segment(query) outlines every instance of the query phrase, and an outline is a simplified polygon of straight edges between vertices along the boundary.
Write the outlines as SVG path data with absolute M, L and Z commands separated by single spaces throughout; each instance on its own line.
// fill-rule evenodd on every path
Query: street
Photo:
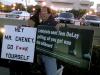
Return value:
M 9 69 L 8 68 L 0 67 L 0 75 L 9 75 Z

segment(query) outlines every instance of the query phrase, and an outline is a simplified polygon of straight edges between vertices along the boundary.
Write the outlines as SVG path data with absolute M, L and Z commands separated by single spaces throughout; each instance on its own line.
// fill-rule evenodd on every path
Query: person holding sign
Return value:
M 33 16 L 32 15 L 28 21 L 28 25 L 33 27 L 37 27 L 40 23 L 39 16 L 41 8 L 37 8 L 39 9 L 34 8 L 36 9 L 34 13 Z
M 45 55 L 41 55 L 44 66 L 45 67 L 46 75 L 57 75 L 57 65 L 56 58 L 50 57 Z M 51 11 L 49 7 L 48 7 L 45 6 L 41 8 L 40 17 L 40 19 L 43 21 L 39 24 L 41 25 L 45 25 L 52 26 L 56 27 L 57 23 L 54 19 L 54 18 L 51 13 Z
M 4 49 L 1 49 L 6 51 L 2 51 L 3 53 L 2 52 L 2 57 L 5 58 L 10 59 L 9 64 L 10 64 L 9 68 L 10 66 L 10 75 L 31 75 L 33 74 L 32 70 L 33 70 L 34 57 L 35 43 L 36 32 L 36 28 L 28 27 L 27 27 L 19 26 L 21 27 L 15 26 L 6 25 L 5 27 L 6 31 L 5 33 L 3 42 L 5 42 L 2 44 L 5 44 L 1 47 Z M 8 36 L 8 34 L 11 34 L 11 36 Z M 13 40 L 12 38 L 13 36 Z M 10 45 L 9 43 L 10 41 Z M 13 43 L 14 41 L 14 45 Z M 34 34 L 31 34 L 32 33 Z M 8 47 L 5 47 L 6 46 Z

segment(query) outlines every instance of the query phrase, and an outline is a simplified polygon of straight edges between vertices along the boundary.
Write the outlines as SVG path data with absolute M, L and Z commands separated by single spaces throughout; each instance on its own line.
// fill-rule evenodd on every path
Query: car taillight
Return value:
M 16 18 L 19 18 L 21 16 L 17 15 Z

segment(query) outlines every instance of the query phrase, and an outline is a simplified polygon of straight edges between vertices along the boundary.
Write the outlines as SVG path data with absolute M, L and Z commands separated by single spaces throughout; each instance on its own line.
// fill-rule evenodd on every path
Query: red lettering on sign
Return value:
M 19 50 L 28 51 L 28 47 L 26 47 L 16 46 L 16 50 Z

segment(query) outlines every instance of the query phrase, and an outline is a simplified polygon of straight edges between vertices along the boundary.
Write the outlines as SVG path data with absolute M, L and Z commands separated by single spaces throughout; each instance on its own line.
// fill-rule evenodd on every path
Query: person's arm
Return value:
M 65 27 L 65 24 L 61 23 L 59 23 L 55 26 L 58 31 L 60 29 L 58 28 Z
M 34 27 L 35 22 L 31 19 L 30 18 L 27 22 L 28 24 L 27 25 L 31 27 Z

